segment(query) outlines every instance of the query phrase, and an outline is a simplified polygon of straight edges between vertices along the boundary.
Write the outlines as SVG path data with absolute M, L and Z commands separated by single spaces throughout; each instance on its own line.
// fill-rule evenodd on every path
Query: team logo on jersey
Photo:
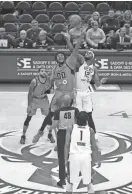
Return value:
M 0 193 L 11 193 L 20 194 L 24 193 L 29 194 L 39 194 L 58 193 L 60 194 L 65 192 L 65 190 L 57 187 L 55 182 L 58 181 L 58 164 L 57 155 L 54 151 L 54 145 L 47 142 L 34 145 L 35 144 L 30 144 L 22 146 L 19 144 L 20 134 L 15 131 L 4 133 L 0 135 Z M 132 137 L 123 134 L 108 132 L 106 133 L 99 133 L 99 140 L 101 137 L 103 143 L 104 141 L 107 142 L 107 149 L 102 150 L 102 156 L 101 158 L 102 162 L 102 166 L 99 168 L 94 167 L 96 174 L 94 178 L 95 191 L 105 190 L 109 194 L 125 194 L 132 193 L 132 187 L 131 183 L 132 179 L 132 172 L 131 168 L 132 160 Z M 80 176 L 76 185 L 76 189 L 77 193 L 84 193 L 88 190 L 86 188 L 82 183 Z M 109 142 L 110 147 L 108 150 L 108 143 Z

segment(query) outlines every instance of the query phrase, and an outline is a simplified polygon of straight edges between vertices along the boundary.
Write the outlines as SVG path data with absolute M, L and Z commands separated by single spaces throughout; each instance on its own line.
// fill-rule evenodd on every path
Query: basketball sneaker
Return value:
M 41 131 L 39 130 L 37 134 L 33 137 L 32 143 L 37 143 L 39 140 L 43 135 L 43 131 Z
M 22 135 L 20 140 L 20 144 L 25 144 L 26 138 L 26 136 L 24 135 Z
M 63 187 L 65 184 L 66 186 L 66 181 L 65 180 L 61 181 L 61 179 L 58 183 L 57 181 L 57 186 L 60 187 L 64 188 Z
M 88 193 L 90 194 L 94 194 L 95 193 L 94 188 L 92 183 L 91 182 L 88 186 Z

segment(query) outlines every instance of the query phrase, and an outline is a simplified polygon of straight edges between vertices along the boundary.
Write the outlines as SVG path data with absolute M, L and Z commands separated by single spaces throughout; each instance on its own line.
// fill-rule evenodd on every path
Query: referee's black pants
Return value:
M 64 182 L 62 181 L 64 181 L 66 176 L 65 167 L 65 146 L 66 134 L 66 130 L 58 130 L 57 135 L 57 147 L 58 155 L 59 171 L 59 177 L 60 181 Z

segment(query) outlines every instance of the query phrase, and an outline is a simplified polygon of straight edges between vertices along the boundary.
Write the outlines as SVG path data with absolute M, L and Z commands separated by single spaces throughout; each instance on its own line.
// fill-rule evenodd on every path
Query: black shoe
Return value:
M 58 183 L 57 181 L 57 186 L 60 187 L 64 188 L 63 187 L 63 185 L 67 185 L 66 184 L 65 180 L 61 181 L 61 179 Z
M 20 140 L 20 144 L 25 144 L 26 138 L 26 136 L 24 135 L 22 135 Z
M 51 143 L 55 143 L 55 140 L 52 134 L 49 133 L 48 135 L 48 139 L 49 139 Z

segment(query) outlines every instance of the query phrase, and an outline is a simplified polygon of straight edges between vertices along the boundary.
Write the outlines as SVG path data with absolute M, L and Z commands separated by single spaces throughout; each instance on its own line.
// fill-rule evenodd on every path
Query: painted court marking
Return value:
M 23 123 L 26 116 L 26 104 L 24 107 L 22 102 L 26 103 L 27 96 L 27 92 L 0 92 L 0 99 L 2 106 L 0 115 L 2 119 L 0 121 L 0 172 L 0 193 L 9 193 L 24 194 L 22 193 L 31 194 L 52 194 L 50 193 L 59 194 L 64 193 L 65 189 L 58 188 L 56 185 L 56 181 L 58 181 L 58 170 L 57 155 L 54 151 L 55 144 L 50 144 L 47 140 L 47 132 L 45 132 L 44 137 L 41 138 L 39 143 L 35 145 L 32 144 L 32 140 L 43 120 L 43 116 L 38 111 L 31 121 L 27 134 L 27 141 L 24 146 L 19 144 Z M 132 115 L 132 93 L 128 92 L 98 92 L 93 94 L 94 111 L 93 115 L 95 122 L 98 133 L 99 140 L 102 151 L 102 164 L 101 168 L 94 167 L 96 174 L 94 181 L 94 188 L 96 192 L 104 190 L 109 194 L 132 194 L 132 170 L 131 166 L 132 162 L 132 123 L 131 119 L 123 118 L 122 111 L 128 115 Z M 81 193 L 85 193 L 86 189 L 81 181 L 81 177 L 79 177 L 76 186 L 76 192 Z M 123 175 L 127 173 L 127 177 Z

